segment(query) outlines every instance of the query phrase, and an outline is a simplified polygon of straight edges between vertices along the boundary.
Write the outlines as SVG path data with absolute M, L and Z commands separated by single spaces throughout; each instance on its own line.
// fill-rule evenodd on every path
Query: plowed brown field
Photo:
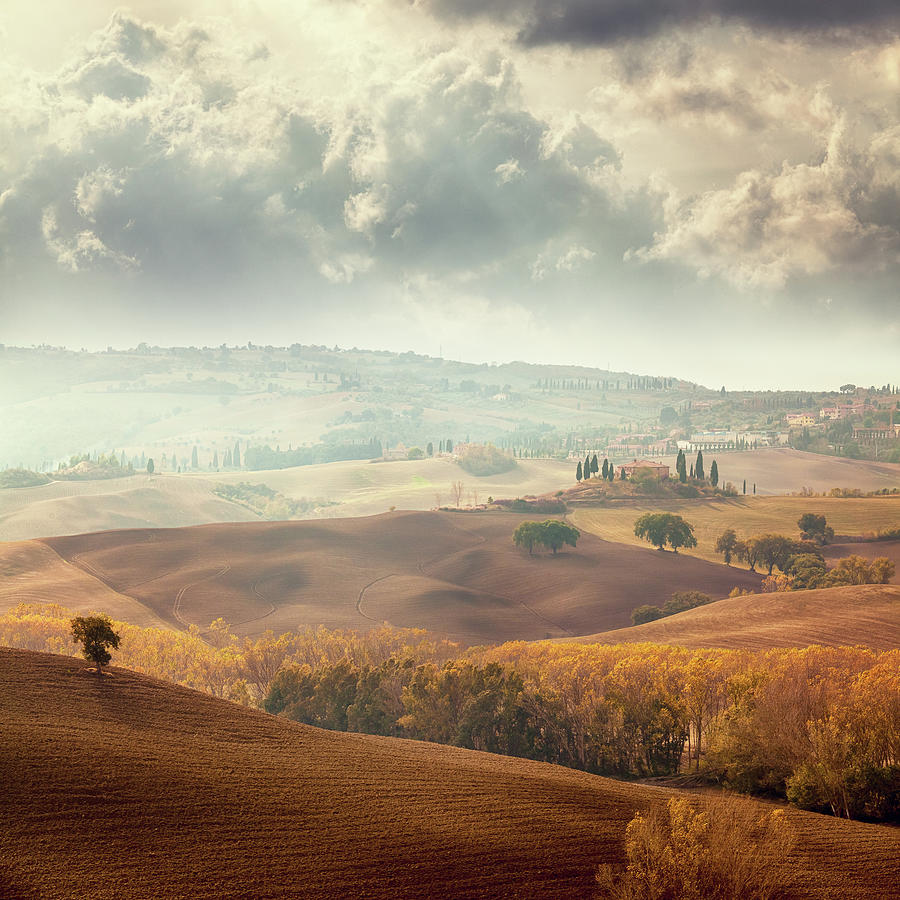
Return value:
M 324 731 L 288 722 L 117 668 L 99 680 L 82 660 L 0 648 L 0 754 L 4 788 L 0 805 L 0 895 L 7 898 L 120 900 L 190 898 L 582 898 L 592 896 L 592 873 L 599 862 L 621 862 L 623 828 L 634 812 L 662 802 L 676 791 L 618 782 L 546 764 L 416 742 Z M 892 897 L 900 879 L 900 834 L 898 830 L 791 811 L 798 842 L 790 858 L 771 861 L 798 882 L 799 896 L 870 900 Z
M 579 638 L 583 642 L 622 643 L 643 641 L 691 647 L 715 647 L 735 649 L 766 649 L 776 647 L 804 647 L 815 644 L 826 646 L 851 646 L 860 645 L 882 650 L 900 647 L 900 587 L 892 585 L 864 585 L 795 592 L 757 594 L 726 599 L 645 624 Z
M 528 554 L 512 545 L 511 533 L 523 517 L 512 514 L 465 514 L 422 512 L 400 512 L 365 518 L 273 523 L 244 523 L 161 530 L 126 530 L 44 539 L 44 543 L 116 592 L 132 598 L 172 625 L 204 627 L 221 615 L 241 634 L 286 630 L 304 624 L 364 628 L 387 621 L 396 626 L 420 626 L 470 643 L 578 635 L 627 625 L 632 608 L 645 603 L 663 604 L 675 590 L 699 589 L 722 598 L 736 585 L 753 589 L 761 582 L 757 575 L 686 556 L 606 542 L 592 535 L 583 534 L 575 551 Z

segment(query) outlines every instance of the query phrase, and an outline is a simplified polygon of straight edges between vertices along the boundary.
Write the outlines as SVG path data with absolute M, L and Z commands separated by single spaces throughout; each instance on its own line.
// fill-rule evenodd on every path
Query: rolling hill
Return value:
M 546 764 L 412 741 L 324 731 L 279 719 L 118 668 L 99 680 L 81 660 L 0 648 L 0 757 L 4 765 L 4 797 L 0 809 L 0 895 L 9 898 L 161 898 L 457 898 L 579 898 L 591 895 L 596 865 L 621 862 L 624 827 L 637 810 L 646 810 L 678 792 L 669 789 L 622 783 Z M 796 897 L 886 898 L 897 883 L 900 835 L 895 829 L 788 811 L 798 841 L 789 858 L 771 861 L 796 882 Z
M 716 539 L 726 528 L 733 528 L 741 538 L 768 532 L 780 533 L 799 539 L 798 518 L 808 511 L 824 516 L 838 535 L 861 536 L 874 533 L 879 529 L 900 525 L 900 496 L 844 498 L 785 496 L 771 497 L 740 496 L 735 498 L 688 500 L 642 500 L 576 509 L 569 516 L 573 524 L 604 539 L 635 545 L 644 543 L 634 535 L 634 521 L 645 512 L 667 511 L 681 515 L 693 525 L 698 543 L 697 548 L 683 552 L 712 561 L 721 561 L 722 557 L 714 552 Z M 867 544 L 851 543 L 842 546 L 841 555 L 863 552 L 862 547 L 868 546 L 876 556 L 890 555 L 882 542 Z
M 510 534 L 525 517 L 509 513 L 396 512 L 370 517 L 297 522 L 245 523 L 156 530 L 124 530 L 44 539 L 43 544 L 118 594 L 125 595 L 174 627 L 205 626 L 222 615 L 239 634 L 289 630 L 302 624 L 365 628 L 387 621 L 394 625 L 423 627 L 468 643 L 578 635 L 627 625 L 633 608 L 644 603 L 664 603 L 675 590 L 698 589 L 722 598 L 735 586 L 752 589 L 760 584 L 760 576 L 686 556 L 615 544 L 584 534 L 576 549 L 553 556 L 545 552 L 531 556 L 513 546 Z
M 331 504 L 308 516 L 346 517 L 382 513 L 392 507 L 425 511 L 450 502 L 450 486 L 453 481 L 463 481 L 463 504 L 491 497 L 512 497 L 550 492 L 566 484 L 571 475 L 569 464 L 551 460 L 522 460 L 511 472 L 477 478 L 468 475 L 448 457 L 372 464 L 368 460 L 339 462 L 275 470 L 148 476 L 144 474 L 105 481 L 57 481 L 37 487 L 0 490 L 0 542 L 122 528 L 167 527 L 256 520 L 260 517 L 247 507 L 214 494 L 217 484 L 235 485 L 241 482 L 263 485 L 295 500 L 313 498 Z
M 880 651 L 900 647 L 900 587 L 892 585 L 863 585 L 794 592 L 755 594 L 726 599 L 648 623 L 578 638 L 582 643 L 618 643 L 649 642 L 692 647 L 708 647 L 761 650 L 776 647 L 805 647 L 814 644 L 828 646 L 866 646 Z

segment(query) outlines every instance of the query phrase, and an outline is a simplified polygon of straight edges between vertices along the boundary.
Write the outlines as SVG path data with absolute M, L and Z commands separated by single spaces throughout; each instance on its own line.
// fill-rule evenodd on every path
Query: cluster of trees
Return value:
M 711 603 L 713 599 L 710 595 L 697 591 L 682 591 L 673 593 L 671 599 L 665 602 L 662 607 L 651 605 L 643 605 L 636 608 L 632 611 L 632 624 L 637 625 L 679 613 L 686 610 Z
M 318 507 L 330 505 L 329 501 L 302 498 L 298 499 L 290 498 L 262 484 L 243 482 L 235 484 L 217 483 L 212 492 L 225 499 L 247 507 L 267 521 L 277 521 L 300 518 Z
M 244 454 L 244 467 L 251 470 L 278 469 L 299 466 L 347 460 L 371 459 L 382 455 L 382 445 L 376 437 L 368 441 L 345 443 L 322 443 L 308 447 L 300 447 L 286 450 L 274 449 L 267 445 L 260 447 L 248 447 Z
M 660 550 L 663 550 L 668 543 L 676 554 L 679 547 L 693 548 L 697 546 L 693 526 L 679 515 L 670 513 L 646 513 L 637 519 L 634 526 L 634 535 L 646 540 Z
M 753 572 L 757 566 L 765 568 L 769 577 L 764 584 L 764 590 L 800 590 L 849 585 L 888 583 L 895 573 L 895 564 L 885 556 L 869 561 L 855 554 L 841 559 L 829 571 L 819 548 L 834 535 L 824 516 L 807 513 L 797 520 L 803 539 L 798 541 L 781 534 L 768 533 L 740 539 L 733 529 L 727 529 L 716 540 L 715 551 L 723 555 L 725 563 L 730 565 L 733 559 L 746 562 Z M 772 575 L 775 569 L 779 569 L 780 576 Z
M 11 468 L 0 471 L 0 489 L 37 486 L 49 483 L 51 479 L 42 473 L 35 472 L 30 470 L 18 468 Z
M 530 556 L 535 547 L 544 547 L 551 550 L 554 555 L 565 545 L 575 547 L 580 533 L 578 529 L 560 520 L 549 519 L 541 522 L 528 521 L 520 523 L 513 533 L 512 538 L 516 546 L 528 550 Z
M 468 473 L 474 476 L 479 477 L 502 473 L 515 468 L 517 464 L 515 459 L 492 444 L 468 444 L 459 455 L 457 460 L 459 465 Z
M 579 460 L 576 469 L 576 481 L 588 480 L 594 476 L 599 475 L 602 479 L 610 481 L 614 480 L 615 476 L 615 466 L 605 457 L 601 466 L 598 461 L 598 457 L 595 452 L 592 456 L 589 452 L 583 462 Z
M 900 650 L 877 652 L 859 648 L 778 649 L 769 651 L 699 650 L 657 645 L 591 645 L 525 641 L 465 651 L 418 630 L 381 628 L 365 634 L 315 628 L 239 641 L 219 619 L 202 636 L 196 628 L 181 633 L 111 623 L 120 640 L 116 663 L 226 698 L 257 705 L 330 728 L 348 728 L 413 737 L 546 760 L 601 774 L 640 776 L 694 772 L 738 790 L 771 792 L 808 808 L 875 820 L 900 821 Z M 0 617 L 0 644 L 34 650 L 75 654 L 69 610 L 32 603 Z
M 680 483 L 685 484 L 689 479 L 702 482 L 707 481 L 714 487 L 718 487 L 719 475 L 717 461 L 713 459 L 710 469 L 708 479 L 705 470 L 705 465 L 702 450 L 698 450 L 696 461 L 691 465 L 689 473 L 684 451 L 679 449 L 676 459 L 676 474 Z

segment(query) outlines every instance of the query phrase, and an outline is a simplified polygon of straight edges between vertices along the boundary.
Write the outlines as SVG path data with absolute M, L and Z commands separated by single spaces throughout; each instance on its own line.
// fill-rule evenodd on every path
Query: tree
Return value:
M 610 463 L 607 476 L 608 479 L 611 483 L 614 479 L 615 475 L 615 466 L 611 463 Z
M 527 549 L 530 556 L 533 552 L 534 547 L 539 541 L 539 523 L 530 521 L 522 522 L 514 531 L 512 537 L 516 546 L 522 548 Z
M 212 464 L 214 468 L 218 470 L 219 466 L 219 461 L 218 452 L 217 450 L 214 452 L 214 456 Z
M 660 607 L 652 605 L 643 605 L 632 610 L 631 618 L 633 625 L 639 625 L 662 618 L 664 614 Z
M 808 551 L 808 545 L 804 546 L 782 535 L 768 533 L 752 537 L 746 542 L 747 550 L 752 555 L 751 570 L 758 561 L 767 567 L 767 574 L 771 575 L 776 566 L 784 573 L 791 556 Z
M 432 457 L 434 454 L 434 448 L 432 442 L 428 442 L 426 449 L 426 453 L 428 457 Z
M 191 468 L 197 470 L 199 467 L 198 451 L 196 445 L 192 448 L 191 464 Z
M 566 544 L 575 547 L 580 533 L 578 529 L 559 520 L 546 520 L 542 522 L 535 522 L 531 521 L 520 523 L 513 533 L 513 540 L 516 546 L 527 549 L 531 556 L 535 546 L 543 546 L 551 550 L 554 555 Z
M 576 470 L 576 479 L 579 483 L 583 477 L 582 464 L 581 460 L 579 460 Z
M 233 449 L 232 456 L 233 463 L 234 467 L 239 468 L 241 467 L 241 459 L 240 452 L 239 443 L 240 442 L 236 441 Z
M 661 409 L 659 416 L 660 424 L 665 427 L 674 424 L 677 420 L 677 412 L 672 406 L 666 406 Z
M 146 466 L 147 473 L 152 475 L 154 473 L 155 467 L 153 458 L 149 458 L 147 462 L 147 468 Z
M 543 522 L 540 527 L 540 542 L 551 550 L 553 555 L 566 544 L 575 547 L 580 533 L 578 529 L 560 520 L 551 519 Z
M 609 466 L 609 462 L 607 458 L 604 458 L 601 471 L 601 475 L 604 480 L 608 479 Z
M 705 480 L 704 465 L 702 450 L 698 450 L 697 458 L 694 467 L 694 477 L 698 480 Z
M 81 644 L 83 657 L 95 663 L 98 676 L 102 676 L 102 666 L 108 664 L 111 658 L 108 648 L 119 649 L 120 636 L 113 630 L 111 621 L 106 615 L 98 614 L 85 617 L 80 616 L 71 620 L 71 629 L 74 640 Z
M 714 488 L 718 485 L 719 476 L 718 471 L 717 461 L 713 460 L 710 470 L 710 482 Z
M 584 480 L 587 480 L 591 478 L 591 461 L 589 453 L 585 458 L 582 470 Z
M 739 556 L 741 544 L 734 530 L 729 528 L 721 534 L 717 540 L 715 547 L 715 552 L 723 554 L 725 564 L 730 565 L 733 557 Z
M 746 495 L 747 493 L 747 482 L 745 478 L 743 481 L 743 494 Z
M 637 519 L 634 526 L 635 535 L 648 541 L 660 550 L 664 550 L 667 543 L 671 546 L 676 554 L 679 547 L 695 547 L 697 542 L 693 532 L 693 526 L 678 515 L 670 513 L 646 513 Z
M 454 504 L 457 508 L 459 507 L 464 490 L 464 485 L 462 481 L 455 481 L 451 483 L 451 495 L 454 500 Z
M 823 545 L 827 543 L 829 539 L 834 537 L 834 529 L 827 525 L 825 516 L 812 513 L 805 513 L 800 518 L 797 523 L 801 533 L 801 537 L 805 540 L 810 540 Z
M 590 470 L 592 475 L 596 475 L 599 471 L 599 467 L 597 454 L 595 453 L 591 460 L 591 466 Z
M 676 470 L 680 483 L 686 483 L 687 477 L 686 458 L 683 450 L 679 449 L 676 461 Z

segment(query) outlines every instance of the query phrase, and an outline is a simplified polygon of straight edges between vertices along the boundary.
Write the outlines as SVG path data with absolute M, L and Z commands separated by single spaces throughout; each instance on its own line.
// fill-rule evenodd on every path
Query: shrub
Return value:
M 662 618 L 666 615 L 660 607 L 651 605 L 643 605 L 633 610 L 631 616 L 633 625 L 637 625 Z
M 665 812 L 637 813 L 626 827 L 625 847 L 628 863 L 623 872 L 605 864 L 598 868 L 596 879 L 607 896 L 619 900 L 775 900 L 789 895 L 790 885 L 784 883 L 783 870 L 770 864 L 787 856 L 793 844 L 794 836 L 782 810 L 762 814 L 751 801 L 730 798 L 710 803 L 707 812 L 695 810 L 687 799 L 670 798 Z
M 492 444 L 470 445 L 461 452 L 457 461 L 464 470 L 473 476 L 480 477 L 502 473 L 515 468 L 517 464 L 514 458 L 500 450 Z

